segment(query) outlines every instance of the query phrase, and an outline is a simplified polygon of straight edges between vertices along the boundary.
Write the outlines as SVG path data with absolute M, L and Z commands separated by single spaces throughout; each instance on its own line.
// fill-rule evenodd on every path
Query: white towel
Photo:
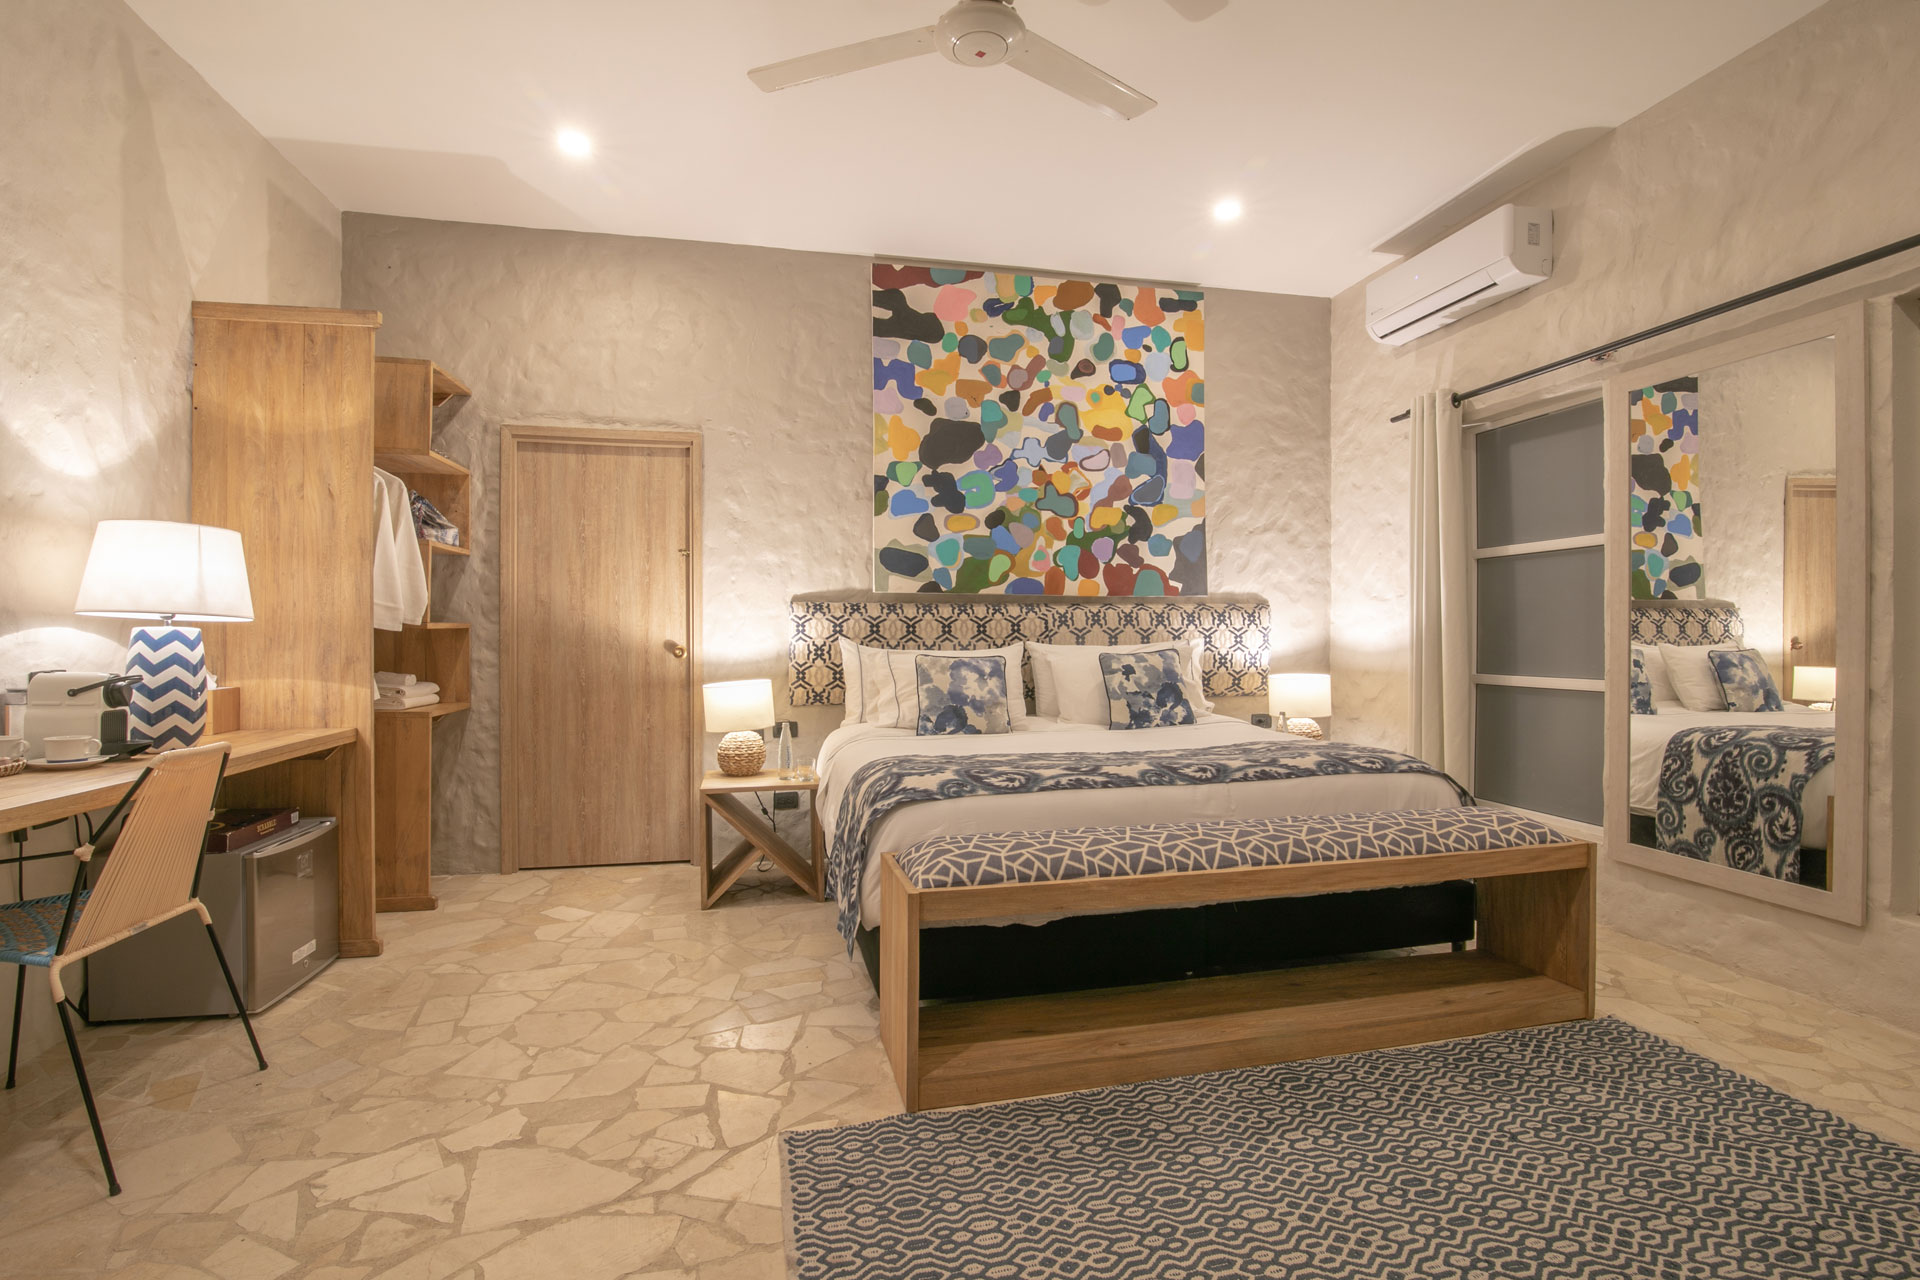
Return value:
M 408 624 L 416 625 L 424 619 L 428 604 L 428 585 L 422 555 L 410 513 L 410 491 L 404 481 L 376 467 L 374 477 L 376 514 L 373 577 L 374 628 L 395 631 Z
M 374 675 L 376 685 L 383 687 L 392 686 L 411 686 L 418 682 L 418 677 L 413 674 L 376 671 Z
M 407 710 L 438 703 L 441 699 L 437 693 L 423 694 L 411 694 L 387 693 L 376 699 L 374 705 L 377 710 Z
M 439 694 L 440 688 L 439 684 L 428 682 L 418 682 L 407 685 L 392 685 L 382 682 L 376 682 L 380 695 L 390 695 Z

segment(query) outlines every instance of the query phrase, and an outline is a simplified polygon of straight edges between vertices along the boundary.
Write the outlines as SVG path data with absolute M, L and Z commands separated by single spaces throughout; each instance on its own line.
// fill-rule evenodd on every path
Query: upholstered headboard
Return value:
M 1738 605 L 1731 601 L 1715 599 L 1666 600 L 1636 600 L 1631 601 L 1631 636 L 1634 644 L 1698 645 L 1726 643 L 1744 644 L 1744 625 Z
M 1219 595 L 1158 600 L 1124 599 L 1026 600 L 883 595 L 850 591 L 801 595 L 791 598 L 789 696 L 794 705 L 841 704 L 846 697 L 837 642 L 841 637 L 876 648 L 989 648 L 1020 641 L 1123 644 L 1200 635 L 1204 640 L 1203 684 L 1210 697 L 1255 696 L 1266 692 L 1272 609 L 1262 597 Z

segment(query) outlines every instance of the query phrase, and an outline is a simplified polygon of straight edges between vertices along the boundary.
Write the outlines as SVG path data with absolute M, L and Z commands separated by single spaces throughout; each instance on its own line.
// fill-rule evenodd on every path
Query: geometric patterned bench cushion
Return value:
M 1262 819 L 1231 819 L 1181 823 L 947 836 L 923 841 L 896 857 L 907 882 L 921 889 L 1055 881 L 1414 856 L 1560 844 L 1568 839 L 1543 823 L 1505 809 L 1464 807 Z

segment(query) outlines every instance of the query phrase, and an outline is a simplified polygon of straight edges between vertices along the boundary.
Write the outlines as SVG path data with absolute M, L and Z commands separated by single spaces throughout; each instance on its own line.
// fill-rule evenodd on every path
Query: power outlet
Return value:
M 1250 722 L 1253 726 L 1270 730 L 1275 728 L 1273 716 L 1269 713 L 1257 712 L 1250 715 Z
M 797 721 L 793 720 L 776 721 L 776 729 L 784 725 L 790 740 L 797 740 L 799 736 L 799 726 Z
M 776 811 L 795 810 L 799 809 L 799 793 L 792 791 L 776 791 L 773 796 L 772 808 Z

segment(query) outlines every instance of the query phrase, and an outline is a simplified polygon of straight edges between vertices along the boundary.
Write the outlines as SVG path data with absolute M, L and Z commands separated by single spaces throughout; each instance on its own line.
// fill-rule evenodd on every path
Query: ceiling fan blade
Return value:
M 1022 37 L 1018 48 L 1005 64 L 1040 82 L 1069 95 L 1117 119 L 1132 119 L 1155 107 L 1157 101 L 1029 30 Z
M 749 77 L 761 90 L 769 92 L 910 58 L 937 49 L 936 28 L 930 26 L 846 45 L 754 68 L 747 73 Z
M 1228 5 L 1228 0 L 1166 0 L 1167 4 L 1181 17 L 1192 22 L 1199 22 L 1211 17 L 1223 10 Z

